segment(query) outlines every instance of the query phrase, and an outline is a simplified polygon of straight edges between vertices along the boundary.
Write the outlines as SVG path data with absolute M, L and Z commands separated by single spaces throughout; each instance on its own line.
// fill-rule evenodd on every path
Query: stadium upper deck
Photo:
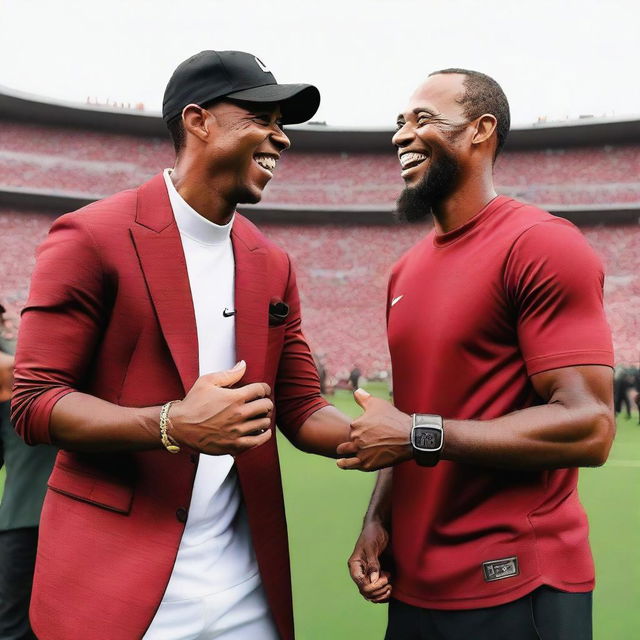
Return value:
M 40 189 L 56 193 L 79 194 L 96 198 L 137 185 L 151 177 L 160 167 L 171 166 L 172 148 L 168 140 L 76 130 L 65 130 L 57 127 L 0 121 L 0 188 Z M 501 192 L 551 208 L 561 205 L 585 205 L 640 204 L 640 144 L 518 151 L 505 151 L 498 159 L 496 170 L 497 183 Z M 387 152 L 318 152 L 290 150 L 284 154 L 277 169 L 277 177 L 265 192 L 263 205 L 281 205 L 345 207 L 365 205 L 391 211 L 396 197 L 402 187 L 398 162 L 390 144 Z
M 43 101 L 0 88 L 0 202 L 60 208 L 66 197 L 67 208 L 141 183 L 162 167 L 172 164 L 172 151 L 163 122 L 157 115 Z M 635 219 L 640 215 L 640 120 L 623 121 L 587 119 L 575 122 L 545 124 L 513 129 L 496 167 L 497 183 L 501 192 L 534 203 L 577 221 L 617 222 Z M 293 150 L 285 153 L 277 170 L 277 179 L 270 185 L 261 204 L 247 209 L 257 219 L 296 222 L 391 222 L 394 201 L 401 187 L 398 164 L 390 142 L 391 131 L 356 131 L 318 126 L 291 127 Z

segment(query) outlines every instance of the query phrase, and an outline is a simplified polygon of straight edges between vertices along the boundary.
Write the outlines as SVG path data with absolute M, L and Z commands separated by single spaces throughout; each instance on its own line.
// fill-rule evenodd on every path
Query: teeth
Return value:
M 400 161 L 402 168 L 406 168 L 413 163 L 418 163 L 428 158 L 425 154 L 413 152 L 408 152 L 400 156 Z
M 270 171 L 272 171 L 276 168 L 277 159 L 271 156 L 260 156 L 255 156 L 256 162 L 262 167 Z

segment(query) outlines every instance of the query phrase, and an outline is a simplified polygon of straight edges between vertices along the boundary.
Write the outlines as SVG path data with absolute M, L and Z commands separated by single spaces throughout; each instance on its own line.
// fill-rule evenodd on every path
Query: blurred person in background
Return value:
M 0 467 L 4 466 L 6 472 L 4 490 L 0 499 L 0 640 L 30 640 L 35 638 L 30 627 L 28 615 L 37 544 L 39 519 L 47 481 L 55 459 L 56 449 L 46 446 L 28 447 L 16 434 L 10 422 L 10 397 L 13 384 L 13 373 L 15 342 L 15 328 L 13 319 L 0 303 Z
M 632 372 L 624 368 L 617 373 L 614 380 L 614 406 L 616 415 L 620 414 L 624 406 L 626 413 L 626 418 L 631 419 L 631 405 L 630 392 L 635 388 L 635 378 Z
M 354 391 L 358 388 L 360 379 L 362 374 L 359 365 L 355 364 L 349 374 L 349 383 L 351 387 Z
M 325 358 L 324 354 L 313 353 L 313 357 L 314 361 L 318 374 L 320 386 L 321 394 L 326 395 L 328 391 L 327 386 L 327 371 L 325 363 Z
M 387 328 L 394 380 L 394 406 L 359 389 L 354 395 L 365 413 L 352 423 L 351 441 L 340 446 L 342 469 L 381 470 L 360 536 L 349 562 L 351 575 L 364 597 L 375 602 L 390 601 L 386 640 L 587 640 L 592 637 L 592 593 L 595 577 L 586 516 L 577 494 L 578 467 L 604 464 L 616 430 L 613 412 L 613 349 L 603 306 L 604 273 L 601 262 L 572 223 L 496 193 L 493 180 L 493 164 L 509 133 L 509 105 L 500 85 L 483 73 L 450 68 L 431 74 L 417 89 L 398 119 L 394 139 L 406 187 L 398 201 L 398 211 L 407 221 L 433 220 L 434 228 L 396 263 L 389 278 Z M 381 554 L 391 554 L 391 575 L 380 567 Z

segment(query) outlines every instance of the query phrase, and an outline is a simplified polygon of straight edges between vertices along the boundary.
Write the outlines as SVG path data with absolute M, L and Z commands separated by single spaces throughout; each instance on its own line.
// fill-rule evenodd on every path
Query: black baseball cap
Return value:
M 259 103 L 279 102 L 282 113 L 282 119 L 285 124 L 294 124 L 308 121 L 316 112 L 320 103 L 320 94 L 315 86 L 307 84 L 278 84 L 274 76 L 262 61 L 254 55 L 239 51 L 221 51 L 205 50 L 190 57 L 178 66 L 171 77 L 166 87 L 163 102 L 163 119 L 168 122 L 181 114 L 185 106 L 192 103 L 200 105 L 221 98 L 228 98 Z

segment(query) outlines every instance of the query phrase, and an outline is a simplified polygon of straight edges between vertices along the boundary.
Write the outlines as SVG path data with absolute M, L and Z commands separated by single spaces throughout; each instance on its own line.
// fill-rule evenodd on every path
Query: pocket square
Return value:
M 269 325 L 270 327 L 283 325 L 289 313 L 289 306 L 281 300 L 273 299 L 269 305 Z

